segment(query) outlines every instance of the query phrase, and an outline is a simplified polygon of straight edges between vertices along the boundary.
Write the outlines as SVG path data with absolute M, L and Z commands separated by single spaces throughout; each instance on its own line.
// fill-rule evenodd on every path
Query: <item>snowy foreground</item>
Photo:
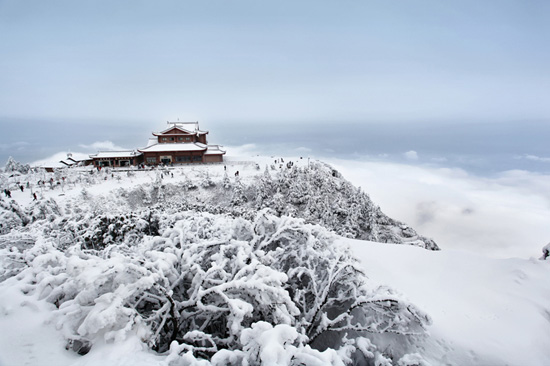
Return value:
M 550 284 L 548 280 L 550 273 L 550 263 L 536 259 L 494 259 L 463 252 L 443 250 L 439 252 L 432 252 L 412 247 L 382 245 L 384 244 L 345 239 L 360 260 L 369 278 L 392 286 L 405 294 L 410 301 L 428 313 L 432 319 L 432 325 L 429 329 L 430 339 L 426 345 L 426 357 L 430 354 L 433 364 L 479 365 L 550 365 Z
M 106 172 L 89 176 L 88 171 L 67 171 L 59 186 L 33 186 L 37 181 L 50 179 L 43 173 L 20 176 L 3 175 L 3 183 L 15 187 L 16 180 L 29 181 L 40 198 L 34 202 L 29 191 L 12 190 L 13 205 L 4 200 L 0 241 L 0 365 L 256 365 L 339 365 L 344 364 L 415 365 L 550 365 L 550 261 L 531 259 L 493 259 L 451 250 L 432 251 L 422 248 L 429 242 L 405 226 L 391 221 L 335 178 L 316 176 L 336 183 L 337 191 L 351 194 L 370 219 L 365 221 L 347 214 L 319 216 L 316 211 L 337 204 L 326 201 L 323 206 L 308 205 L 298 196 L 271 201 L 271 196 L 258 201 L 246 187 L 267 184 L 253 194 L 259 197 L 280 179 L 280 164 L 272 166 L 273 159 L 256 158 L 254 162 L 233 161 L 223 165 L 185 167 L 162 171 Z M 409 245 L 397 245 L 354 239 L 368 234 Z M 319 225 L 304 224 L 317 219 L 336 232 L 340 224 L 350 225 L 338 237 Z M 278 213 L 296 215 L 302 219 L 274 215 L 269 209 L 254 209 L 279 204 Z M 305 169 L 307 162 L 296 160 L 295 165 Z M 351 227 L 356 221 L 363 231 Z

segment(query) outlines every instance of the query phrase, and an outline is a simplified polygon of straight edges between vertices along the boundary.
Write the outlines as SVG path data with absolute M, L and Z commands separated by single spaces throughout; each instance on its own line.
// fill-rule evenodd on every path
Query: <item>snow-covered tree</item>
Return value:
M 201 187 L 207 189 L 215 186 L 215 183 L 211 178 L 208 172 L 208 170 L 203 176 L 202 181 L 201 179 L 200 185 Z
M 29 164 L 23 164 L 17 161 L 10 156 L 7 161 L 4 168 L 4 171 L 8 173 L 13 172 L 17 172 L 23 174 L 27 174 L 30 170 L 30 168 Z
M 288 289 L 295 303 L 301 311 L 300 323 L 305 334 L 309 339 L 308 343 L 315 346 L 337 348 L 346 332 L 369 333 L 422 334 L 424 326 L 430 321 L 426 315 L 401 300 L 391 289 L 369 286 L 361 269 L 348 251 L 333 242 L 334 238 L 327 232 L 318 226 L 305 225 L 299 220 L 284 218 L 276 221 L 266 213 L 261 213 L 255 223 L 255 230 L 259 234 L 255 243 L 258 249 L 265 251 L 271 265 L 289 276 Z
M 255 191 L 255 208 L 260 209 L 271 206 L 271 201 L 273 194 L 273 183 L 271 175 L 269 172 L 267 164 L 263 173 L 258 180 L 258 184 Z
M 231 188 L 231 183 L 227 173 L 227 171 L 225 171 L 224 174 L 223 181 L 222 179 L 222 184 L 223 188 L 227 190 Z
M 242 205 L 248 201 L 248 199 L 245 193 L 245 188 L 238 176 L 235 177 L 235 182 L 233 186 L 233 190 L 231 200 L 231 205 L 235 206 L 239 206 Z

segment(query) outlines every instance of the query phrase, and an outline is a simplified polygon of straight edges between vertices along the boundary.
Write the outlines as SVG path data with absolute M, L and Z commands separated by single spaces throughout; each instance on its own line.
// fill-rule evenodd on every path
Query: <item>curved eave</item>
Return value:
M 185 133 L 173 133 L 169 134 L 160 132 L 156 133 L 152 133 L 153 135 L 158 137 L 163 136 L 161 137 L 179 136 L 183 136 L 181 135 L 188 136 L 192 136 L 197 135 L 197 132 L 193 132 L 183 131 Z
M 208 148 L 200 146 L 195 143 L 181 143 L 183 144 L 175 143 L 164 143 L 160 144 L 156 144 L 137 150 L 142 153 L 151 152 L 159 153 L 166 152 L 185 152 L 202 151 L 206 151 Z
M 209 148 L 205 153 L 205 155 L 224 155 L 227 153 L 219 147 L 219 145 L 212 145 L 214 146 L 209 146 Z

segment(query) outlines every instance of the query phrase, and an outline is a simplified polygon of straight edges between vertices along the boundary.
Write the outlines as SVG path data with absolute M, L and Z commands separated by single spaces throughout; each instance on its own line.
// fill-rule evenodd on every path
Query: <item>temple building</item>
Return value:
M 167 122 L 171 126 L 162 132 L 153 132 L 154 137 L 149 139 L 149 143 L 146 147 L 135 150 L 115 151 L 101 151 L 96 154 L 90 156 L 93 162 L 96 167 L 120 167 L 138 165 L 143 163 L 146 165 L 155 165 L 164 164 L 168 165 L 196 163 L 208 163 L 223 162 L 223 156 L 226 152 L 218 145 L 208 145 L 206 136 L 209 132 L 200 130 L 198 122 Z
M 161 132 L 153 133 L 154 138 L 151 138 L 147 147 L 138 150 L 143 156 L 145 165 L 168 164 L 205 163 L 222 162 L 225 153 L 219 145 L 208 145 L 206 137 L 208 131 L 199 130 L 199 122 L 168 122 L 171 126 L 167 129 Z

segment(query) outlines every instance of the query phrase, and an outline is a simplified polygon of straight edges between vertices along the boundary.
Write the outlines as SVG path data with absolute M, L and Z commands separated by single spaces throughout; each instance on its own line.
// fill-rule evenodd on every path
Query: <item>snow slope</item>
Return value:
M 82 357 L 71 351 L 65 349 L 65 341 L 61 333 L 52 322 L 52 315 L 53 305 L 42 302 L 36 302 L 11 287 L 1 284 L 0 289 L 0 366 L 111 366 L 148 366 L 161 365 L 164 358 L 153 354 L 146 349 L 136 336 L 123 342 L 98 345 L 86 357 Z
M 419 350 L 429 362 L 435 365 L 525 365 L 542 366 L 550 364 L 550 282 L 550 262 L 536 259 L 493 259 L 455 251 L 428 251 L 416 247 L 391 245 L 341 238 L 341 242 L 349 245 L 360 260 L 369 278 L 387 284 L 400 291 L 412 302 L 432 316 L 433 325 L 429 328 L 430 337 L 419 344 Z M 64 349 L 62 337 L 49 320 L 50 313 L 46 306 L 37 307 L 22 294 L 13 292 L 9 287 L 0 285 L 0 366 L 21 365 L 38 366 L 49 365 L 66 366 L 166 365 L 164 358 L 150 353 L 135 339 L 130 339 L 121 344 L 108 344 L 94 348 L 87 356 L 78 356 Z
M 377 281 L 388 284 L 405 294 L 409 299 L 432 317 L 433 324 L 430 328 L 431 342 L 443 341 L 445 353 L 441 358 L 442 364 L 467 365 L 550 365 L 550 359 L 550 268 L 550 262 L 536 259 L 493 259 L 469 253 L 450 250 L 434 252 L 406 246 L 394 246 L 341 238 L 343 242 L 348 243 L 363 265 L 368 277 Z M 432 348 L 433 355 L 436 359 L 441 349 Z

